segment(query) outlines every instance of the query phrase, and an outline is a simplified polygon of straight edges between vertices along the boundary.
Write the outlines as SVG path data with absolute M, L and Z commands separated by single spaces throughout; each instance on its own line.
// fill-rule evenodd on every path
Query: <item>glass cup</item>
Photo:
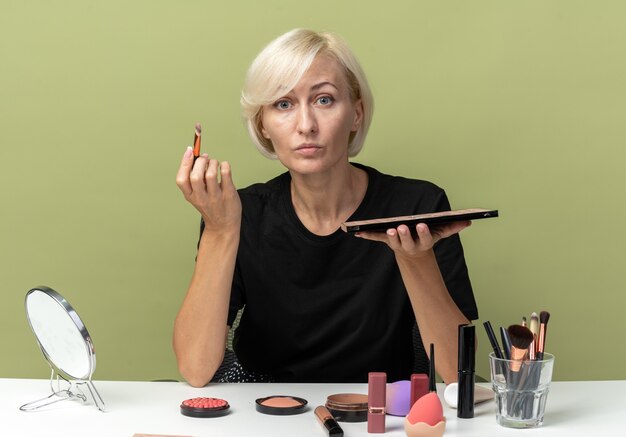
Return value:
M 545 352 L 542 360 L 521 361 L 498 359 L 492 351 L 489 355 L 491 377 L 496 403 L 496 422 L 502 426 L 514 428 L 531 428 L 538 427 L 543 423 L 546 403 L 553 372 L 554 356 Z

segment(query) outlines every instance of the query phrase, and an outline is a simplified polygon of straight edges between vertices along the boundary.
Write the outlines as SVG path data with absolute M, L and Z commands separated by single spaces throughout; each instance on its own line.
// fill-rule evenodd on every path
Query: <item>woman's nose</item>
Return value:
M 307 105 L 303 105 L 298 109 L 297 120 L 297 127 L 298 133 L 305 135 L 316 132 L 318 127 L 316 117 L 314 112 L 312 108 Z

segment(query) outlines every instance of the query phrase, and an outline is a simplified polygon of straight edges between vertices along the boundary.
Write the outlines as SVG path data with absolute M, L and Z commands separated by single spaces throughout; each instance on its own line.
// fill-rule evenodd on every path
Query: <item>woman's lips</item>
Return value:
M 296 153 L 307 156 L 316 154 L 317 152 L 321 150 L 321 147 L 317 145 L 313 144 L 302 144 L 295 149 Z

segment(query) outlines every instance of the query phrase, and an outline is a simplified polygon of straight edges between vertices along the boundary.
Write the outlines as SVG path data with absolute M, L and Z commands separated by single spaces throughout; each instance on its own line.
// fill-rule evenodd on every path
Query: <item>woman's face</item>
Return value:
M 348 144 L 351 132 L 357 131 L 361 123 L 363 111 L 361 101 L 352 101 L 343 69 L 335 59 L 327 55 L 318 55 L 306 73 L 292 90 L 271 104 L 263 107 L 262 120 L 262 133 L 265 138 L 271 140 L 277 157 L 289 170 L 304 174 L 321 173 L 348 162 Z

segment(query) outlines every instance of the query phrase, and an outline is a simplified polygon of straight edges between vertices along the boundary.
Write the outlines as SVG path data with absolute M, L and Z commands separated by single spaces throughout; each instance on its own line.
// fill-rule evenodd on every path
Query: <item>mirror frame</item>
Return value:
M 93 342 L 90 335 L 80 317 L 68 301 L 56 291 L 46 286 L 40 286 L 29 290 L 26 295 L 24 303 L 29 325 L 45 358 L 56 373 L 67 379 L 90 380 L 95 370 L 96 364 L 96 356 Z M 72 375 L 68 373 L 63 369 L 59 368 L 40 341 L 33 327 L 28 309 L 28 297 L 35 292 L 41 292 L 45 294 L 57 303 L 69 316 L 79 332 L 83 339 L 89 355 L 89 370 L 87 375 Z
M 93 342 L 83 322 L 75 310 L 63 296 L 48 286 L 37 286 L 27 292 L 24 302 L 27 320 L 39 347 L 51 369 L 50 383 L 52 394 L 45 398 L 22 405 L 19 410 L 26 411 L 32 411 L 59 401 L 70 399 L 79 399 L 86 403 L 87 397 L 81 388 L 85 385 L 95 404 L 100 411 L 105 412 L 105 405 L 91 379 L 96 367 L 96 356 Z M 77 377 L 58 367 L 52 359 L 41 342 L 32 324 L 28 306 L 28 299 L 34 292 L 42 292 L 59 305 L 71 319 L 83 339 L 89 358 L 89 365 L 88 374 Z M 63 383 L 66 388 L 60 388 Z

